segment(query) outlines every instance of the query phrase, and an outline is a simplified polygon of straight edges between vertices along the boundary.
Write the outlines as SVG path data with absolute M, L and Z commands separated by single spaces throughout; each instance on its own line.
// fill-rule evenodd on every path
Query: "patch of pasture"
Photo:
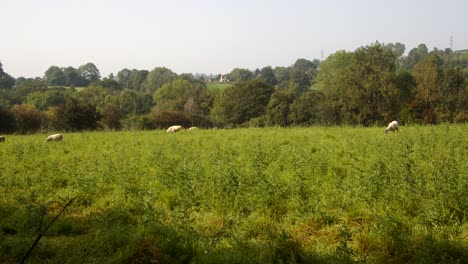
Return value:
M 62 263 L 67 262 L 182 262 L 225 263 L 316 262 L 320 263 L 391 262 L 461 263 L 467 259 L 468 235 L 468 189 L 466 125 L 402 126 L 399 132 L 384 134 L 384 128 L 340 127 L 282 128 L 181 131 L 175 134 L 163 131 L 63 133 L 63 141 L 44 143 L 46 135 L 7 136 L 6 142 L 0 145 L 0 262 L 18 263 L 29 249 L 39 233 L 73 197 L 77 197 L 41 239 L 28 260 L 32 262 Z

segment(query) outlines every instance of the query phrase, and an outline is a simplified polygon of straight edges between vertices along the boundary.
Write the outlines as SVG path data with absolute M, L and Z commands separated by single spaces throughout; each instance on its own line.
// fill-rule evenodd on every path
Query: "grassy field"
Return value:
M 182 131 L 176 134 L 169 134 L 162 131 L 65 133 L 63 142 L 42 143 L 47 135 L 7 136 L 5 143 L 0 143 L 0 263 L 16 263 L 22 260 L 38 236 L 71 199 L 76 197 L 41 239 L 28 258 L 26 263 L 468 263 L 468 192 L 467 125 L 403 126 L 398 133 L 383 134 L 383 128 L 336 127 L 326 128 L 280 128 Z
M 232 86 L 234 85 L 231 83 L 224 83 L 214 82 L 210 82 L 212 83 L 207 83 L 207 87 L 208 89 L 217 90 L 223 90 Z

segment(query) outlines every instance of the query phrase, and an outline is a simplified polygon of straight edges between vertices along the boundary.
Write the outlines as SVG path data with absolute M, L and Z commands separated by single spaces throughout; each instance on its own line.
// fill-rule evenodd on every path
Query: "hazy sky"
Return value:
M 321 49 L 325 57 L 339 50 L 351 51 L 378 41 L 382 43 L 400 42 L 406 45 L 407 52 L 421 43 L 425 43 L 431 51 L 435 47 L 442 49 L 449 47 L 453 35 L 453 50 L 468 49 L 468 0 L 394 0 L 390 1 L 368 0 L 235 0 L 229 1 L 217 0 L 113 0 L 0 0 L 0 60 L 5 71 L 15 77 L 41 77 L 52 64 L 61 67 L 72 66 L 76 68 L 88 62 L 93 62 L 105 77 L 111 72 L 115 73 L 124 68 L 149 70 L 161 66 L 167 67 L 178 73 L 226 73 L 236 67 L 253 69 L 268 66 L 290 66 L 297 58 L 321 59 Z

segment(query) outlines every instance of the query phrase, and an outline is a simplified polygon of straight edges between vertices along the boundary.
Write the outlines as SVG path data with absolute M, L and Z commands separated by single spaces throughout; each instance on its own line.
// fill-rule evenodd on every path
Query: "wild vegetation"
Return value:
M 87 63 L 77 68 L 52 66 L 46 70 L 42 78 L 14 78 L 4 71 L 0 63 L 0 133 L 34 133 L 39 131 L 132 130 L 163 128 L 175 124 L 203 127 L 241 127 L 335 125 L 383 125 L 393 120 L 408 124 L 465 123 L 468 115 L 468 52 L 436 49 L 429 51 L 423 43 L 404 55 L 405 47 L 402 43 L 382 44 L 378 42 L 352 51 L 339 51 L 331 55 L 325 61 L 300 59 L 287 67 L 265 67 L 253 70 L 236 68 L 229 73 L 214 75 L 182 73 L 178 75 L 166 67 L 157 67 L 152 70 L 123 69 L 116 74 L 102 78 L 98 69 L 93 63 Z
M 364 263 L 465 263 L 468 258 L 468 190 L 466 125 L 443 125 L 433 126 L 403 126 L 399 132 L 385 134 L 382 127 L 251 128 L 247 129 L 182 131 L 173 135 L 162 130 L 141 131 L 64 133 L 63 142 L 43 143 L 46 134 L 8 136 L 6 142 L 0 145 L 0 263 L 16 263 L 22 260 L 38 236 L 67 203 L 75 198 L 40 240 L 26 261 L 30 263 Z

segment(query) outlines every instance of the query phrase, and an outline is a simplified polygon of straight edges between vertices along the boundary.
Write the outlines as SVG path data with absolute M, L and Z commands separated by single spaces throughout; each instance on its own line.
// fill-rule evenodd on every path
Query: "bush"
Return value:
M 0 133 L 12 133 L 15 129 L 14 125 L 15 126 L 14 122 L 15 120 L 13 115 L 11 111 L 4 109 L 0 107 Z
M 14 105 L 11 110 L 13 114 L 14 118 L 16 131 L 20 133 L 20 134 L 24 134 L 30 132 L 35 132 L 40 130 L 42 122 L 43 117 L 42 113 L 37 110 L 34 106 L 30 105 Z
M 163 129 L 173 125 L 180 125 L 184 127 L 187 127 L 191 125 L 190 119 L 185 116 L 182 112 L 178 111 L 156 111 L 147 115 L 147 118 L 149 122 L 153 128 L 161 128 Z

